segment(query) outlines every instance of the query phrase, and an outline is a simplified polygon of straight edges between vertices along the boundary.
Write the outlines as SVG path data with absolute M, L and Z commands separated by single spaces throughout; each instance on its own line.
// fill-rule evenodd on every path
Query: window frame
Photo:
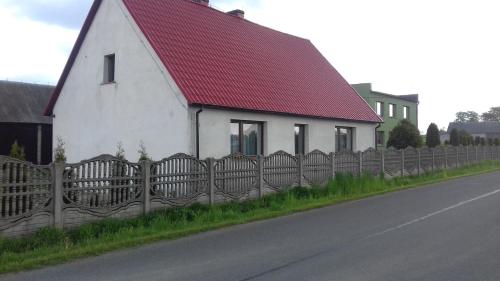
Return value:
M 403 106 L 403 119 L 404 119 L 408 120 L 409 118 L 410 112 L 410 108 L 407 106 Z
M 266 122 L 260 121 L 232 119 L 231 119 L 229 124 L 238 124 L 238 148 L 236 152 L 231 151 L 231 154 L 238 153 L 251 157 L 264 154 L 264 123 Z M 243 130 L 244 125 L 258 125 L 258 129 L 260 136 L 258 140 L 261 144 L 257 143 L 257 155 L 244 154 L 244 137 L 242 137 L 244 134 L 244 128 Z M 230 148 L 232 151 L 232 145 L 230 139 Z M 231 139 L 231 133 L 230 136 Z
M 335 129 L 335 150 L 336 152 L 349 151 L 354 151 L 354 132 L 355 128 L 351 127 L 341 126 L 336 126 Z M 340 144 L 339 140 L 340 134 L 340 130 L 343 130 L 341 129 L 346 129 L 349 133 L 350 131 L 350 149 L 340 149 Z
M 380 117 L 384 117 L 385 106 L 384 102 L 378 101 L 376 101 L 376 111 L 377 115 L 382 116 Z M 379 105 L 380 107 L 380 113 L 379 110 Z
M 295 124 L 294 127 L 294 141 L 295 155 L 299 155 L 300 154 L 304 155 L 307 153 L 306 148 L 306 126 L 308 125 L 302 124 Z M 297 142 L 297 138 L 301 138 L 302 142 L 302 149 L 303 151 L 301 153 L 299 146 L 300 146 Z M 299 128 L 298 136 L 296 129 Z M 302 131 L 302 135 L 301 133 Z
M 396 104 L 392 103 L 389 103 L 389 117 L 392 118 L 397 118 L 397 108 Z
M 385 131 L 376 131 L 376 145 L 383 146 L 385 145 Z M 380 139 L 380 134 L 383 137 L 381 138 Z
M 116 55 L 117 54 L 113 53 L 104 56 L 103 80 L 103 84 L 108 84 L 117 82 L 116 81 Z

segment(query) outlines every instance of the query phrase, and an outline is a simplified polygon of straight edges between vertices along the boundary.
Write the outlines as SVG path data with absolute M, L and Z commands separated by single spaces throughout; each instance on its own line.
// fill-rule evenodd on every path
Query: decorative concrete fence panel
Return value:
M 163 208 L 166 206 L 185 206 L 197 201 L 207 202 L 208 194 L 209 174 L 206 162 L 185 154 L 178 154 L 157 162 L 145 162 L 150 168 L 150 186 L 149 191 L 151 199 L 151 209 Z
M 52 183 L 51 170 L 49 166 L 40 166 L 8 157 L 0 156 L 0 232 L 9 235 L 16 235 L 20 233 L 30 233 L 34 232 L 40 228 L 51 224 L 52 218 L 52 208 L 53 188 Z
M 77 163 L 54 163 L 49 166 L 41 166 L 7 157 L 0 156 L 0 236 L 16 236 L 30 234 L 43 227 L 71 228 L 82 224 L 107 218 L 120 218 L 135 217 L 158 209 L 187 206 L 194 203 L 212 204 L 258 198 L 270 193 L 283 191 L 291 187 L 300 186 L 313 188 L 325 184 L 337 174 L 350 174 L 356 176 L 363 174 L 384 175 L 390 178 L 405 175 L 417 175 L 442 169 L 450 169 L 487 160 L 500 160 L 500 146 L 471 146 L 467 147 L 445 147 L 397 150 L 393 148 L 382 150 L 369 149 L 363 152 L 346 151 L 327 154 L 317 150 L 304 155 L 294 156 L 282 151 L 265 156 L 260 155 L 253 157 L 236 154 L 219 159 L 200 160 L 185 154 L 177 154 L 159 161 L 144 160 L 139 163 L 134 163 L 108 155 L 104 155 Z
M 300 184 L 299 173 L 299 158 L 291 155 L 283 151 L 279 151 L 263 158 L 263 180 L 267 187 L 276 191 L 280 191 L 285 188 L 296 186 Z
M 419 157 L 420 163 L 420 168 L 422 172 L 430 172 L 434 171 L 435 166 L 434 161 L 434 154 L 433 150 L 427 147 L 425 147 L 419 150 L 420 154 L 420 159 Z
M 325 183 L 333 177 L 333 169 L 332 156 L 324 153 L 318 150 L 314 150 L 303 157 L 303 176 L 306 181 L 309 185 L 320 185 Z
M 347 151 L 341 151 L 334 154 L 335 168 L 335 173 L 345 174 L 358 175 L 360 174 L 360 169 L 362 169 L 362 163 L 360 163 L 360 154 L 355 152 Z
M 393 148 L 388 148 L 388 149 L 384 151 L 384 173 L 389 176 L 392 177 L 401 176 L 403 172 L 403 153 L 401 150 L 397 150 Z
M 258 191 L 259 179 L 257 161 L 250 157 L 239 154 L 234 154 L 215 161 L 214 168 L 215 194 L 220 195 L 224 198 L 227 198 L 235 200 L 239 200 L 250 197 L 254 197 Z
M 435 165 L 434 165 L 436 170 L 445 169 L 447 168 L 447 164 L 446 157 L 447 154 L 445 148 L 443 147 L 436 147 L 434 150 L 434 161 Z
M 403 160 L 404 174 L 409 175 L 416 175 L 420 174 L 420 160 L 419 162 L 420 153 L 417 149 L 412 147 L 409 147 L 402 151 L 403 155 Z
M 362 153 L 362 172 L 367 173 L 369 173 L 375 176 L 380 175 L 383 171 L 383 167 L 382 163 L 383 159 L 383 152 L 379 150 L 376 150 L 372 148 L 370 148 Z
M 143 180 L 141 166 L 138 164 L 119 159 L 109 155 L 104 155 L 75 164 L 66 165 L 63 171 L 63 178 L 62 182 L 63 192 L 63 225 L 77 225 L 98 219 L 101 217 L 128 217 L 140 214 L 143 194 Z

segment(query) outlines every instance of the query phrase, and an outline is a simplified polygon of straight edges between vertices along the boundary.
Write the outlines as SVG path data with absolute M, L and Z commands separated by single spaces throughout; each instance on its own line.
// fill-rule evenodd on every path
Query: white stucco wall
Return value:
M 306 141 L 306 152 L 318 149 L 324 152 L 329 153 L 335 151 L 335 132 L 334 127 L 339 126 L 350 127 L 354 128 L 353 150 L 363 150 L 375 146 L 375 130 L 376 124 L 340 121 L 298 117 L 272 114 L 266 114 L 238 111 L 234 111 L 204 108 L 199 118 L 200 126 L 200 158 L 227 156 L 230 152 L 230 124 L 231 120 L 243 120 L 264 122 L 264 153 L 267 154 L 282 150 L 292 154 L 295 154 L 294 133 L 294 128 L 295 124 L 303 124 L 307 125 Z M 192 108 L 192 117 L 197 109 Z
M 73 162 L 93 157 L 104 153 L 115 154 L 118 141 L 123 143 L 127 159 L 137 161 L 139 145 L 142 140 L 151 156 L 156 159 L 179 152 L 192 153 L 190 131 L 192 127 L 186 100 L 154 53 L 121 1 L 115 0 L 104 0 L 89 31 L 54 109 L 54 147 L 58 135 L 65 141 L 68 161 Z M 115 83 L 103 85 L 104 56 L 115 52 L 116 60 Z

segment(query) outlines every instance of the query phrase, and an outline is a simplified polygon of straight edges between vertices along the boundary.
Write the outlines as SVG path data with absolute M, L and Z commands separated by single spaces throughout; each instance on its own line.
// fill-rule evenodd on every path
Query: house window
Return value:
M 403 108 L 403 117 L 404 119 L 408 119 L 409 117 L 409 107 L 405 106 Z
M 346 150 L 348 151 L 352 151 L 353 149 L 353 128 L 345 127 L 336 127 L 336 150 L 337 152 Z
M 263 122 L 245 121 L 231 121 L 231 135 L 230 137 L 231 153 L 241 153 L 245 155 L 254 156 L 259 154 L 263 154 Z
M 294 131 L 295 133 L 295 154 L 305 154 L 305 125 L 295 125 Z
M 376 105 L 376 113 L 380 116 L 384 116 L 384 103 L 382 102 L 378 102 L 377 100 Z
M 383 131 L 377 131 L 376 134 L 376 139 L 377 145 L 382 146 L 386 145 L 385 144 L 385 132 Z
M 396 105 L 394 104 L 389 104 L 389 117 L 393 118 L 396 117 Z
M 104 75 L 103 82 L 106 83 L 110 83 L 115 82 L 115 54 L 111 54 L 104 57 Z

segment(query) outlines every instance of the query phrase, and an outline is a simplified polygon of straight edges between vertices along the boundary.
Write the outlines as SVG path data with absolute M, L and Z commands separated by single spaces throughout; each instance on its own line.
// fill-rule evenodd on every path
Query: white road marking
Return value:
M 407 222 L 397 226 L 389 228 L 380 232 L 368 236 L 364 239 L 367 239 L 382 235 L 405 227 L 422 221 L 430 218 L 437 215 L 451 210 L 472 202 L 488 197 L 500 192 L 500 188 L 491 192 L 486 193 L 484 194 L 456 204 L 437 211 Z

